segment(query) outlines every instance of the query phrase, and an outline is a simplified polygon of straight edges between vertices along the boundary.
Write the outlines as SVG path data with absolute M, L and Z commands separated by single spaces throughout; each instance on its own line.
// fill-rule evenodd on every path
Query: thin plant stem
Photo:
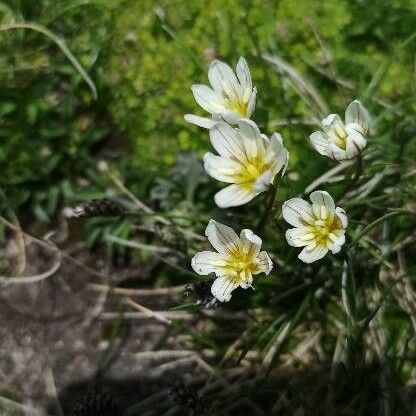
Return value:
M 337 200 L 341 200 L 352 190 L 359 180 L 362 174 L 363 170 L 363 159 L 361 154 L 360 153 L 357 157 L 356 168 L 355 174 Z
M 258 224 L 257 228 L 257 232 L 262 233 L 270 217 L 273 210 L 273 206 L 276 199 L 277 193 L 277 188 L 276 186 L 272 186 L 269 192 L 267 203 L 265 210 Z
M 355 319 L 356 303 L 355 305 L 356 297 L 356 287 L 352 264 L 350 253 L 346 247 L 343 251 L 344 255 L 344 263 L 342 277 L 341 287 L 341 291 L 342 299 L 346 313 L 352 325 L 356 324 L 355 323 Z M 348 282 L 349 280 L 351 285 L 350 288 L 350 293 L 348 293 Z

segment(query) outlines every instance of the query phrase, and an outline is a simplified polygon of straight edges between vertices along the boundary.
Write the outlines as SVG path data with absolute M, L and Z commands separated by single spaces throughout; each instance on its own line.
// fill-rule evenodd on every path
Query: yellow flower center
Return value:
M 344 150 L 346 149 L 346 140 L 348 136 L 348 134 L 345 128 L 342 124 L 336 124 L 331 132 L 329 133 L 328 134 L 332 142 L 338 146 L 340 148 Z
M 247 281 L 249 276 L 257 270 L 258 266 L 258 261 L 255 257 L 252 251 L 245 252 L 241 247 L 229 254 L 224 266 L 226 273 L 239 279 L 239 281 Z
M 247 115 L 248 106 L 248 102 L 246 102 L 241 99 L 234 100 L 230 99 L 227 99 L 226 104 L 227 108 L 238 113 L 239 114 L 243 117 L 246 117 Z
M 315 217 L 311 223 L 307 225 L 307 229 L 308 233 L 302 236 L 302 239 L 309 242 L 313 242 L 317 245 L 327 247 L 340 236 L 343 230 L 342 224 L 340 220 L 337 216 L 328 216 L 326 211 L 324 207 L 322 207 L 320 215 Z
M 253 187 L 256 180 L 265 172 L 271 168 L 271 163 L 266 163 L 264 159 L 259 157 L 254 158 L 250 159 L 245 163 L 241 165 L 240 171 L 234 175 L 235 183 L 242 185 L 246 189 L 251 191 Z

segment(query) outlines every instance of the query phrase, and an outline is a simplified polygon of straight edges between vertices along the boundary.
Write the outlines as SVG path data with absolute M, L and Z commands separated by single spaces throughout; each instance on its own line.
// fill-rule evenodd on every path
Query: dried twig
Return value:
M 88 287 L 91 290 L 99 292 L 110 292 L 121 295 L 126 296 L 164 296 L 171 296 L 175 295 L 182 294 L 184 290 L 186 285 L 172 286 L 174 287 L 159 288 L 139 289 L 125 288 L 111 287 L 107 285 L 99 284 L 89 284 Z
M 128 305 L 134 308 L 150 317 L 152 317 L 166 324 L 171 325 L 172 321 L 169 319 L 163 314 L 159 312 L 153 311 L 149 309 L 130 299 L 126 299 L 124 302 Z

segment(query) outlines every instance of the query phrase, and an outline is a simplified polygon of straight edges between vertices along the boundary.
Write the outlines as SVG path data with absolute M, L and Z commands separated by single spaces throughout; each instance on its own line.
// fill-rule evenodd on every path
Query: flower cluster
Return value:
M 191 114 L 184 115 L 186 121 L 209 130 L 210 141 L 217 154 L 207 152 L 204 157 L 204 168 L 211 177 L 228 185 L 213 197 L 218 207 L 223 208 L 240 206 L 251 201 L 258 195 L 269 190 L 276 191 L 276 176 L 283 176 L 288 166 L 289 154 L 279 133 L 273 133 L 269 139 L 251 118 L 255 109 L 257 89 L 253 86 L 250 72 L 246 60 L 240 57 L 235 72 L 226 64 L 215 60 L 209 68 L 208 77 L 211 87 L 198 84 L 191 87 L 196 101 L 212 117 L 202 117 Z M 252 288 L 253 276 L 262 273 L 269 274 L 274 266 L 266 251 L 261 251 L 262 239 L 247 228 L 242 230 L 239 237 L 233 229 L 210 219 L 205 234 L 215 251 L 203 251 L 196 254 L 191 263 L 195 272 L 201 275 L 215 274 L 216 278 L 211 287 L 211 293 L 220 302 L 230 301 L 232 291 L 238 287 Z M 345 242 L 345 232 L 348 222 L 346 213 L 342 208 L 336 207 L 333 199 L 326 191 L 315 191 L 310 194 L 310 203 L 300 198 L 292 198 L 283 203 L 282 216 L 293 228 L 286 231 L 286 240 L 291 247 L 303 247 L 298 258 L 306 263 L 311 263 L 324 257 L 329 252 L 338 253 Z M 336 114 L 331 114 L 322 121 L 322 130 L 310 134 L 310 143 L 319 153 L 337 161 L 341 161 L 359 157 L 365 147 L 370 119 L 368 112 L 358 100 L 354 100 L 346 109 L 345 122 Z
M 358 100 L 354 100 L 347 108 L 345 114 L 345 125 L 337 114 L 331 114 L 322 121 L 322 131 L 315 132 L 310 135 L 310 141 L 312 145 L 319 153 L 337 161 L 347 160 L 355 157 L 360 154 L 366 145 L 366 141 L 365 137 L 368 131 L 369 123 L 369 115 L 367 111 Z
M 211 128 L 209 133 L 212 145 L 219 155 L 215 155 L 209 152 L 204 155 L 204 167 L 209 175 L 220 181 L 232 184 L 215 194 L 215 203 L 222 208 L 237 206 L 247 203 L 262 192 L 266 191 L 271 187 L 278 172 L 284 173 L 288 162 L 288 153 L 283 145 L 281 136 L 275 132 L 269 140 L 265 135 L 261 134 L 259 129 L 253 121 L 246 119 L 238 119 L 238 128 L 233 128 L 221 121 Z
M 230 124 L 236 124 L 240 118 L 250 118 L 253 113 L 256 101 L 256 90 L 252 85 L 251 75 L 245 58 L 240 58 L 236 67 L 236 76 L 228 65 L 220 61 L 213 61 L 208 72 L 208 78 L 212 88 L 205 85 L 196 84 L 192 86 L 192 91 L 196 101 L 201 107 L 212 115 L 211 119 L 189 114 L 185 115 L 185 119 L 189 122 L 208 129 L 214 126 L 216 122 L 222 120 Z
M 223 302 L 231 300 L 231 293 L 236 287 L 248 288 L 252 288 L 253 276 L 262 272 L 269 274 L 272 268 L 272 263 L 268 255 L 265 251 L 261 251 L 262 240 L 249 229 L 242 230 L 239 237 L 232 228 L 210 219 L 205 234 L 216 252 L 208 251 L 199 252 L 192 258 L 192 267 L 199 275 L 207 275 L 214 272 L 217 277 L 212 286 L 211 292 L 218 300 Z
M 310 263 L 320 259 L 326 255 L 329 250 L 333 253 L 338 253 L 345 241 L 345 231 L 348 222 L 346 214 L 342 208 L 336 207 L 332 198 L 327 192 L 321 191 L 316 191 L 310 194 L 311 204 L 300 198 L 293 198 L 283 203 L 282 212 L 283 218 L 291 225 L 296 228 L 287 230 L 286 237 L 288 244 L 294 247 L 304 247 L 299 255 L 299 259 L 307 263 Z

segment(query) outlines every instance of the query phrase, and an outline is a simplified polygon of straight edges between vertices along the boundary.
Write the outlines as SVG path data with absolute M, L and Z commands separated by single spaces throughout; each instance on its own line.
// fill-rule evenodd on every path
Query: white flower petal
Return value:
M 205 234 L 213 247 L 221 254 L 227 255 L 236 251 L 240 246 L 240 241 L 238 236 L 232 228 L 223 224 L 219 223 L 212 219 L 211 218 L 205 231 Z
M 299 259 L 306 263 L 311 263 L 318 260 L 322 258 L 327 254 L 328 250 L 329 249 L 321 245 L 311 245 L 304 247 L 304 248 L 298 256 Z
M 336 161 L 342 161 L 348 159 L 346 153 L 346 151 L 340 148 L 336 145 L 333 143 L 329 143 L 328 146 L 328 156 L 332 159 Z
M 222 117 L 224 121 L 231 125 L 236 125 L 239 119 L 240 117 L 241 119 L 241 114 L 238 112 L 234 110 L 228 109 L 225 108 L 221 113 L 221 117 Z
M 359 131 L 360 132 L 365 135 L 368 132 L 370 120 L 370 116 L 368 112 L 358 99 L 350 103 L 346 110 L 345 115 L 345 120 L 346 124 L 355 124 L 361 127 Z
M 195 99 L 200 106 L 207 111 L 212 114 L 220 112 L 223 108 L 224 99 L 217 93 L 210 88 L 204 85 L 196 84 L 191 87 Z
M 333 219 L 335 214 L 335 204 L 331 196 L 327 192 L 318 190 L 311 193 L 310 195 L 310 199 L 312 203 L 312 209 L 316 217 L 325 220 L 328 218 Z
M 262 137 L 259 129 L 257 125 L 254 121 L 245 118 L 241 118 L 238 120 L 238 124 L 239 130 L 243 136 L 254 139 L 261 139 Z
M 255 88 L 253 88 L 247 107 L 247 113 L 246 117 L 249 118 L 251 117 L 254 111 L 256 103 L 257 89 Z
M 329 114 L 322 122 L 322 127 L 325 133 L 330 133 L 334 132 L 343 131 L 345 128 L 344 124 L 338 114 Z
M 214 178 L 220 181 L 227 183 L 235 183 L 235 176 L 241 168 L 240 164 L 234 160 L 215 155 L 209 152 L 204 155 L 204 168 L 209 175 Z
M 244 276 L 244 280 L 240 280 L 240 287 L 244 288 L 242 289 L 252 288 L 253 279 L 252 274 L 253 273 L 249 272 Z
M 281 170 L 281 176 L 283 176 L 287 168 L 289 159 L 289 154 L 287 150 L 283 145 L 283 141 L 282 136 L 278 133 L 274 133 L 271 137 L 267 145 L 266 151 L 267 157 L 267 161 L 273 163 L 273 174 L 276 175 Z
M 344 229 L 346 228 L 348 224 L 348 219 L 345 210 L 339 207 L 336 207 L 336 214 L 340 220 L 342 224 Z
M 314 239 L 314 235 L 311 231 L 310 226 L 303 226 L 295 228 L 288 229 L 285 234 L 288 244 L 293 247 L 301 247 L 306 246 L 311 243 L 311 240 Z
M 284 219 L 291 225 L 295 227 L 299 227 L 304 226 L 308 224 L 312 224 L 314 221 L 313 213 L 311 205 L 307 202 L 300 198 L 293 198 L 284 202 L 282 208 L 282 214 Z
M 346 143 L 346 148 L 347 156 L 351 157 L 355 157 L 357 155 L 362 152 L 366 145 L 366 140 L 362 134 L 354 129 L 350 124 L 347 128 L 348 135 Z M 354 156 L 349 156 L 349 155 L 353 155 Z
M 264 159 L 265 150 L 262 137 L 260 132 L 256 124 L 252 121 L 248 119 L 239 119 L 238 122 L 237 137 L 243 148 L 244 156 L 246 160 L 253 160 L 257 158 L 260 160 Z
M 309 136 L 310 143 L 312 144 L 312 145 L 321 155 L 328 156 L 328 138 L 324 132 L 318 131 L 313 133 Z
M 233 207 L 242 205 L 247 203 L 253 199 L 258 193 L 248 190 L 242 186 L 237 184 L 232 185 L 228 186 L 220 191 L 215 195 L 214 199 L 218 207 L 223 208 Z
M 236 76 L 232 70 L 228 65 L 223 62 L 219 61 L 214 61 L 211 65 L 208 74 L 209 82 L 213 87 L 215 91 L 219 93 L 223 91 L 232 99 L 237 99 L 239 95 L 240 87 Z
M 333 243 L 329 245 L 328 248 L 334 254 L 336 254 L 341 250 L 342 246 L 345 242 L 345 233 L 344 233 L 337 237 L 335 241 L 331 242 Z
M 236 69 L 237 76 L 243 91 L 247 90 L 251 91 L 252 87 L 252 83 L 250 71 L 246 60 L 242 57 L 241 56 L 237 64 Z
M 227 302 L 231 299 L 232 295 L 231 296 L 232 291 L 238 287 L 240 283 L 239 284 L 239 279 L 234 277 L 229 276 L 227 277 L 218 277 L 213 283 L 211 288 L 211 292 L 213 296 L 222 302 Z
M 346 148 L 345 150 L 347 159 L 352 159 L 357 156 L 360 152 L 359 148 L 356 146 L 355 142 L 348 137 L 346 141 Z
M 257 193 L 258 194 L 267 191 L 273 183 L 274 178 L 273 171 L 270 169 L 260 175 L 255 181 L 253 185 L 253 191 Z
M 233 158 L 237 160 L 242 161 L 246 159 L 244 146 L 238 138 L 237 135 L 236 130 L 229 126 L 228 124 L 221 122 L 212 127 L 209 132 L 211 142 L 214 148 L 220 156 L 224 157 Z
M 221 275 L 221 269 L 225 264 L 226 257 L 222 254 L 210 251 L 204 251 L 198 253 L 192 258 L 191 265 L 195 272 L 201 275 L 207 275 L 214 272 L 214 273 L 218 272 Z
M 240 239 L 242 247 L 243 252 L 247 254 L 249 253 L 254 256 L 258 255 L 261 249 L 262 242 L 261 238 L 248 229 L 243 229 L 240 234 Z
M 267 275 L 272 271 L 273 265 L 272 261 L 268 255 L 266 251 L 261 251 L 257 257 L 258 262 L 257 267 L 257 269 L 253 274 L 265 273 Z
M 218 121 L 214 119 L 212 119 L 191 114 L 186 114 L 184 117 L 185 120 L 190 123 L 198 126 L 204 128 L 209 129 L 213 127 Z

